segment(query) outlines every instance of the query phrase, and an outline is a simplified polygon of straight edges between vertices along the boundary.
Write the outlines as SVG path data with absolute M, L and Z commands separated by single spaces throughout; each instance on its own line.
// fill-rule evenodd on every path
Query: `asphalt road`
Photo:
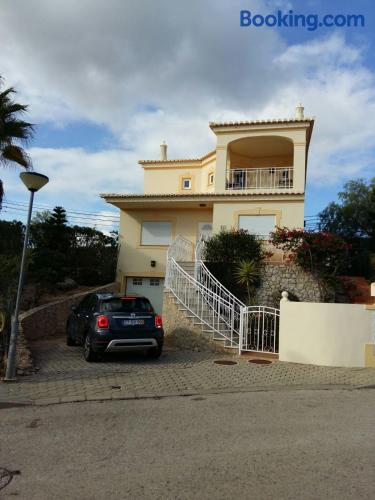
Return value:
M 0 493 L 0 498 L 33 500 L 80 499 L 270 499 L 350 499 L 375 498 L 375 439 L 374 435 L 375 413 L 375 390 L 335 390 L 259 392 L 151 399 L 63 404 L 44 407 L 20 407 L 0 410 L 0 467 L 19 472 Z

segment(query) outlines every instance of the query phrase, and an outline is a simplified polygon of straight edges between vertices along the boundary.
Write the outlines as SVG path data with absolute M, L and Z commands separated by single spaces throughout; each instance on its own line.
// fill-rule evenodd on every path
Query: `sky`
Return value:
M 51 182 L 35 196 L 36 210 L 61 205 L 68 209 L 71 222 L 94 225 L 104 230 L 117 224 L 118 210 L 99 199 L 99 192 L 142 193 L 143 174 L 138 159 L 158 159 L 160 142 L 167 141 L 169 158 L 199 157 L 215 147 L 215 137 L 208 126 L 209 121 L 291 118 L 299 101 L 305 108 L 305 115 L 316 119 L 309 157 L 305 211 L 306 216 L 315 215 L 334 199 L 348 179 L 375 177 L 374 159 L 375 145 L 375 5 L 373 0 L 348 1 L 344 0 L 191 0 L 184 2 L 168 0 L 2 0 L 0 4 L 0 71 L 5 87 L 12 86 L 18 90 L 17 100 L 29 105 L 28 120 L 37 125 L 35 137 L 28 147 L 35 170 L 49 176 Z M 302 27 L 240 27 L 240 9 L 264 15 L 280 11 L 302 14 L 362 14 L 365 18 L 365 27 L 320 28 L 312 32 Z M 1 176 L 5 184 L 6 196 L 1 218 L 24 218 L 27 194 L 19 179 L 17 169 L 2 169 Z

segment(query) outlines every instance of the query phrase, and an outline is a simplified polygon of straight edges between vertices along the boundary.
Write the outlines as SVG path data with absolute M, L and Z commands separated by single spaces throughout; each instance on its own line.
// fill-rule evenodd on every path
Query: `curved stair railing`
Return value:
M 224 297 L 218 294 L 216 289 L 211 289 L 205 284 L 198 281 L 195 276 L 192 276 L 185 271 L 178 262 L 192 262 L 194 259 L 194 245 L 179 234 L 169 248 L 167 254 L 167 264 L 165 286 L 186 309 L 204 325 L 210 328 L 214 334 L 214 338 L 226 341 L 226 346 L 231 347 L 238 348 L 239 344 L 239 332 L 240 318 L 234 308 L 233 301 L 229 301 Z
M 238 348 L 239 344 L 239 335 L 229 328 L 224 318 L 229 317 L 232 313 L 232 308 L 231 304 L 227 303 L 212 291 L 200 284 L 194 277 L 190 275 L 172 258 L 168 261 L 168 287 L 170 291 L 184 308 L 197 318 L 202 325 L 206 325 L 214 334 L 215 340 L 225 340 L 225 346 Z
M 229 324 L 236 334 L 240 335 L 240 327 L 241 309 L 246 307 L 244 303 L 240 300 L 225 287 L 209 270 L 202 259 L 204 250 L 205 240 L 204 236 L 202 234 L 196 245 L 195 252 L 195 278 L 199 282 L 222 298 L 226 302 L 230 304 L 233 312 L 231 316 L 228 320 Z
M 165 286 L 174 296 L 179 303 L 201 324 L 212 332 L 215 340 L 224 340 L 226 347 L 236 348 L 240 351 L 273 352 L 278 352 L 278 339 L 279 309 L 262 306 L 247 306 L 230 292 L 209 270 L 202 259 L 205 241 L 201 236 L 194 250 L 194 246 L 191 242 L 180 235 L 178 235 L 170 246 L 167 253 L 167 260 Z M 192 262 L 194 259 L 194 277 L 185 271 L 179 263 Z

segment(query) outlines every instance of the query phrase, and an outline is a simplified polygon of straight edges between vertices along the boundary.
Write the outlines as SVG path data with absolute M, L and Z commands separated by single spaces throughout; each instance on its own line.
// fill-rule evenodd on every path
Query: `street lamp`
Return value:
M 11 324 L 11 331 L 6 372 L 4 381 L 11 382 L 16 380 L 16 350 L 19 327 L 19 313 L 21 296 L 23 285 L 25 270 L 26 253 L 28 242 L 28 238 L 33 205 L 34 193 L 43 187 L 49 180 L 47 176 L 34 172 L 24 172 L 20 174 L 21 180 L 30 192 L 30 197 L 28 210 L 28 214 L 25 232 L 21 264 L 18 286 L 15 309 Z

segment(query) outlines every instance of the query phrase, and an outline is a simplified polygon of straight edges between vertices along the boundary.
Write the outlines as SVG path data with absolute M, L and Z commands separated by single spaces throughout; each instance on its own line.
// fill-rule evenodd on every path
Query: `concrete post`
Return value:
M 283 291 L 281 294 L 282 298 L 281 298 L 280 302 L 289 302 L 289 297 L 288 299 L 289 293 L 287 291 Z

